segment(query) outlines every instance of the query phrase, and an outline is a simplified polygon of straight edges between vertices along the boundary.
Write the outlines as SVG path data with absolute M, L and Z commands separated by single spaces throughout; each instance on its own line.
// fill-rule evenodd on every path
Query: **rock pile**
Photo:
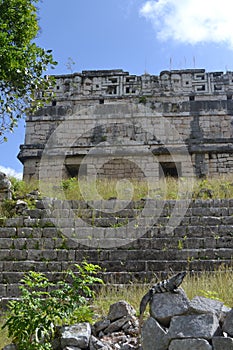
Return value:
M 182 289 L 179 289 L 179 293 L 163 293 L 154 295 L 150 305 L 150 316 L 145 322 L 142 329 L 142 344 L 143 350 L 224 350 L 233 350 L 233 309 L 231 310 L 225 306 L 219 301 L 197 296 L 190 301 L 187 297 Z
M 135 315 L 135 311 L 126 301 L 120 301 L 110 306 L 109 312 L 107 316 L 91 326 L 89 323 L 83 323 L 62 327 L 59 331 L 59 335 L 53 344 L 53 350 L 167 350 L 233 350 L 233 310 L 226 307 L 222 302 L 197 296 L 190 301 L 181 288 L 177 294 L 168 292 L 154 295 L 150 304 L 150 316 L 145 322 L 143 326 L 141 335 L 142 345 L 140 343 L 138 319 Z M 12 343 L 2 350 L 17 350 Z
M 138 342 L 138 320 L 135 315 L 136 311 L 126 301 L 120 301 L 111 305 L 109 311 L 108 316 L 97 322 L 91 327 L 89 323 L 85 323 L 68 327 L 61 328 L 60 345 L 57 349 L 68 350 L 88 349 L 91 350 L 124 350 L 139 349 Z
M 124 301 L 120 301 L 111 305 L 107 316 L 93 325 L 92 326 L 86 322 L 69 326 L 62 327 L 59 331 L 59 336 L 53 343 L 53 350 L 79 350 L 83 349 L 90 350 L 138 350 L 141 348 L 138 342 L 138 318 L 135 316 L 136 312 L 131 305 Z M 17 348 L 12 344 L 5 347 L 3 350 L 17 350 Z

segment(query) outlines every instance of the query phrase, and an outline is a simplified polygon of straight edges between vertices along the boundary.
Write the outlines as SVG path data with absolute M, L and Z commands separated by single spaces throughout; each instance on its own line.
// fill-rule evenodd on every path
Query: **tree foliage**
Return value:
M 53 67 L 56 63 L 53 58 L 51 50 L 46 50 L 36 45 L 34 41 L 38 33 L 39 29 L 36 4 L 40 0 L 0 0 L 0 116 L 0 140 L 4 139 L 7 132 L 12 131 L 17 124 L 17 120 L 23 116 L 28 109 L 32 112 L 44 103 L 44 99 L 36 99 L 37 91 L 46 90 L 51 86 L 52 80 L 44 76 L 44 73 L 49 66 Z

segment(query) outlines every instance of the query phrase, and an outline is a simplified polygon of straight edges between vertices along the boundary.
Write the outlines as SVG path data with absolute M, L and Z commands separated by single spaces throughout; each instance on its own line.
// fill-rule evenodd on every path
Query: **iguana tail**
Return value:
M 139 319 L 139 335 L 141 332 L 141 327 L 143 319 L 143 316 L 146 309 L 146 307 L 148 303 L 151 299 L 153 294 L 152 290 L 150 289 L 143 297 L 140 303 L 140 307 L 139 310 L 140 314 Z

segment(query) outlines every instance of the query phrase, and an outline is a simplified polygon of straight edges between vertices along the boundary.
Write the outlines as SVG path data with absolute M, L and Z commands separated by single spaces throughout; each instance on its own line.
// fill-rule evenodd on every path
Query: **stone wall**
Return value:
M 142 331 L 142 344 L 143 350 L 157 349 L 164 350 L 185 350 L 192 349 L 213 350 L 232 349 L 233 342 L 232 333 L 232 310 L 226 306 L 220 301 L 197 296 L 189 300 L 183 290 L 179 288 L 177 293 L 172 293 L 154 294 L 150 303 L 150 316 L 144 323 Z
M 180 224 L 168 230 L 168 223 L 176 201 L 158 201 L 153 204 L 159 208 L 163 206 L 162 212 L 157 222 L 149 228 L 140 236 L 132 237 L 137 228 L 135 222 L 144 205 L 144 200 L 132 203 L 116 213 L 110 214 L 100 210 L 94 210 L 83 202 L 52 200 L 49 208 L 45 209 L 43 201 L 37 201 L 37 209 L 29 210 L 25 215 L 1 221 L 0 234 L 0 297 L 14 297 L 19 295 L 19 281 L 25 271 L 34 270 L 47 273 L 51 279 L 56 280 L 62 277 L 62 273 L 74 264 L 80 262 L 85 258 L 89 262 L 97 263 L 104 269 L 103 276 L 106 282 L 116 283 L 151 282 L 157 273 L 164 272 L 187 270 L 193 271 L 212 270 L 222 264 L 231 265 L 233 252 L 233 200 L 197 200 L 192 202 Z M 132 239 L 128 242 L 123 240 L 119 245 L 118 230 L 125 225 L 128 225 L 128 233 Z M 92 234 L 97 232 L 99 227 L 104 235 L 105 248 L 91 240 Z M 74 227 L 73 212 L 81 219 L 82 226 Z M 110 230 L 116 241 L 115 247 L 107 242 Z M 60 227 L 54 225 L 54 217 L 59 217 Z M 85 239 L 88 244 L 84 245 Z
M 156 157 L 157 167 L 152 167 L 149 173 L 151 178 L 157 179 L 159 175 L 159 163 L 173 162 L 176 167 L 180 166 L 179 175 L 184 176 L 190 176 L 191 167 L 195 176 L 202 176 L 233 172 L 233 130 L 232 125 L 233 119 L 233 72 L 206 72 L 202 69 L 176 71 L 162 71 L 159 76 L 145 74 L 137 77 L 121 70 L 95 71 L 86 71 L 69 75 L 56 76 L 56 85 L 53 90 L 48 93 L 53 95 L 51 104 L 41 109 L 34 115 L 27 117 L 25 141 L 20 150 L 18 157 L 24 165 L 24 179 L 40 178 L 40 163 L 43 155 L 47 157 L 50 171 L 46 176 L 63 178 L 77 176 L 81 163 L 86 156 L 98 148 L 99 153 L 94 154 L 98 158 L 96 174 L 99 166 L 104 169 L 103 164 L 106 145 L 113 147 L 110 152 L 113 161 L 111 169 L 114 173 L 114 158 L 118 150 L 124 145 L 124 156 L 127 160 L 130 152 L 131 161 L 138 156 L 138 152 L 145 149 Z M 191 166 L 186 166 L 186 158 L 182 158 L 181 145 L 185 148 L 190 158 Z M 141 170 L 144 171 L 143 154 L 141 154 Z M 106 176 L 110 176 L 111 172 L 106 171 Z M 113 175 L 117 178 L 118 172 Z M 107 158 L 106 163 L 111 164 Z

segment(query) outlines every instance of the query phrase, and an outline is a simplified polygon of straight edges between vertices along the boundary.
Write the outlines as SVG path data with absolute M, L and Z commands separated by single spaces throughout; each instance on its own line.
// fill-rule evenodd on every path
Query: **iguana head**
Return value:
M 182 271 L 184 272 L 181 272 L 175 275 L 170 278 L 170 282 L 174 285 L 174 287 L 178 288 L 181 284 L 186 274 L 186 271 Z

